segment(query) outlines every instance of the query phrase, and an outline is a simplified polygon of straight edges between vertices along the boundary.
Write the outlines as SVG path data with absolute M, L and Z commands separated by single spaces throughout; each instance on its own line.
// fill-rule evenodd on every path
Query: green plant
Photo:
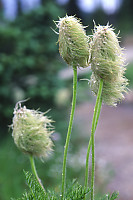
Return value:
M 20 150 L 21 151 L 29 155 L 31 166 L 32 171 L 37 180 L 43 189 L 45 189 L 44 188 L 38 176 L 36 169 L 34 160 L 34 156 L 39 157 L 43 160 L 52 149 L 53 144 L 51 139 L 50 137 L 53 132 L 53 127 L 51 124 L 52 120 L 47 117 L 46 115 L 44 116 L 45 113 L 42 113 L 38 111 L 27 109 L 24 105 L 24 107 L 21 106 L 21 102 L 18 102 L 15 107 L 14 112 L 13 123 L 11 126 L 13 131 L 12 135 L 14 139 L 14 141 L 16 145 Z
M 128 81 L 124 76 L 125 69 L 124 64 L 124 58 L 122 50 L 119 45 L 118 39 L 116 34 L 114 33 L 112 28 L 107 25 L 108 26 L 99 26 L 95 27 L 95 32 L 94 32 L 91 44 L 91 58 L 90 58 L 92 73 L 90 83 L 91 88 L 95 95 L 97 95 L 96 105 L 95 106 L 92 124 L 91 134 L 91 138 L 89 142 L 87 153 L 86 162 L 86 166 L 85 185 L 87 188 L 88 166 L 89 159 L 90 149 L 92 145 L 92 158 L 91 191 L 91 200 L 94 200 L 94 186 L 95 158 L 95 154 L 94 135 L 98 121 L 98 120 L 100 113 L 102 102 L 103 101 L 106 105 L 116 106 L 117 102 L 120 102 L 124 97 L 123 93 L 128 91 L 127 90 Z
M 73 95 L 71 112 L 69 124 L 68 129 L 65 146 L 64 153 L 63 165 L 62 176 L 62 192 L 61 199 L 63 200 L 64 198 L 65 189 L 66 175 L 66 164 L 68 148 L 70 140 L 70 136 L 71 134 L 75 108 L 76 104 L 77 82 L 77 67 L 84 67 L 88 65 L 89 55 L 89 50 L 88 39 L 82 26 L 77 19 L 72 16 L 67 16 L 65 17 L 60 19 L 59 23 L 58 23 L 57 27 L 59 27 L 59 50 L 61 55 L 66 62 L 73 67 Z
M 120 48 L 117 36 L 110 26 L 96 26 L 90 43 L 82 26 L 77 19 L 72 16 L 67 16 L 64 18 L 60 19 L 57 26 L 59 27 L 59 47 L 61 55 L 67 63 L 72 65 L 74 74 L 73 77 L 73 95 L 71 112 L 64 152 L 62 175 L 61 196 L 59 191 L 55 193 L 52 190 L 48 191 L 45 190 L 39 180 L 34 163 L 33 156 L 42 156 L 43 149 L 50 151 L 49 145 L 51 142 L 49 135 L 51 128 L 46 131 L 47 125 L 50 127 L 50 120 L 41 113 L 36 111 L 26 109 L 26 107 L 15 108 L 13 122 L 13 134 L 14 140 L 19 149 L 30 155 L 30 158 L 33 176 L 28 172 L 25 173 L 27 182 L 30 189 L 30 193 L 25 193 L 21 199 L 51 199 L 55 200 L 61 198 L 61 200 L 84 200 L 88 198 L 92 200 L 96 199 L 94 195 L 95 159 L 95 132 L 98 122 L 103 101 L 106 105 L 116 106 L 124 97 L 123 93 L 127 91 L 128 80 L 124 76 L 125 69 L 122 49 Z M 89 141 L 86 159 L 85 182 L 84 187 L 76 183 L 69 186 L 71 187 L 66 187 L 66 167 L 67 155 L 71 134 L 76 102 L 77 80 L 77 67 L 86 67 L 91 64 L 92 73 L 90 82 L 90 86 L 92 90 L 97 97 L 93 116 L 91 132 L 91 136 Z M 91 160 L 92 158 L 91 183 L 91 187 L 88 187 L 88 178 L 89 160 L 90 150 L 92 150 Z M 100 198 L 102 200 L 114 200 L 118 198 L 118 193 L 115 192 L 111 195 L 107 194 Z

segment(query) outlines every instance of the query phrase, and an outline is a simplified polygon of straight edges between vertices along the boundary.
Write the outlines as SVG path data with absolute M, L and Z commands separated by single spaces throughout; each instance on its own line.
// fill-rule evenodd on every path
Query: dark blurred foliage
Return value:
M 123 0 L 123 3 L 121 8 L 118 14 L 117 13 L 118 23 L 119 27 L 120 25 L 119 29 L 121 30 L 122 35 L 124 35 L 128 33 L 129 34 L 133 33 L 133 22 L 132 24 L 133 20 L 133 1 L 131 0 Z
M 51 30 L 51 27 L 55 28 L 54 20 L 58 20 L 58 16 L 64 16 L 64 11 L 55 5 L 52 1 L 49 0 L 44 2 L 43 6 L 25 15 L 20 14 L 20 15 L 13 23 L 5 22 L 1 23 L 0 34 L 0 136 L 1 140 L 0 157 L 0 200 L 8 200 L 12 197 L 20 196 L 26 187 L 23 173 L 23 169 L 30 170 L 30 166 L 28 158 L 21 153 L 15 146 L 11 137 L 11 130 L 10 133 L 10 137 L 5 138 L 5 134 L 9 136 L 8 127 L 12 122 L 13 112 L 14 107 L 17 101 L 29 98 L 31 99 L 25 103 L 28 108 L 40 109 L 43 113 L 50 108 L 54 111 L 47 114 L 51 116 L 58 124 L 58 112 L 54 104 L 54 99 L 56 92 L 63 84 L 61 80 L 59 80 L 57 74 L 60 68 L 62 68 L 62 64 L 59 59 L 58 46 L 56 44 L 58 36 Z M 56 142 L 55 152 L 47 161 L 45 165 L 40 162 L 37 163 L 38 172 L 41 178 L 47 182 L 47 186 L 51 185 L 52 186 L 59 183 L 61 175 L 59 177 L 57 173 L 61 173 L 63 151 L 63 147 L 60 142 Z M 66 127 L 60 119 L 58 127 L 64 127 L 64 131 L 66 134 Z M 55 134 L 55 140 L 61 135 Z M 57 127 L 56 131 L 60 131 Z M 63 120 L 62 114 L 60 117 Z M 54 112 L 55 108 L 57 112 Z M 63 114 L 65 113 L 63 109 Z
M 89 27 L 87 29 L 88 33 L 91 33 L 94 26 L 94 24 L 93 20 L 95 21 L 96 25 L 100 24 L 102 25 L 106 25 L 109 21 L 109 24 L 111 24 L 118 30 L 116 31 L 121 30 L 121 36 L 125 35 L 123 34 L 132 33 L 133 31 L 132 21 L 133 19 L 133 11 L 132 13 L 133 5 L 133 1 L 131 0 L 124 0 L 122 1 L 122 5 L 120 7 L 115 13 L 111 14 L 107 14 L 100 8 L 96 9 L 94 12 L 90 13 L 81 12 L 81 11 L 77 3 L 77 0 L 71 0 L 63 7 L 66 9 L 66 13 L 69 15 L 75 15 L 79 18 L 81 18 L 84 25 L 89 25 Z
M 1 135 L 7 133 L 7 125 L 11 124 L 11 120 L 13 113 L 13 109 L 17 101 L 29 98 L 31 99 L 25 104 L 30 108 L 35 108 L 33 109 L 41 108 L 42 111 L 46 111 L 50 108 L 53 108 L 54 102 L 54 96 L 57 90 L 61 85 L 61 81 L 57 78 L 57 73 L 61 66 L 61 63 L 57 57 L 58 55 L 58 45 L 56 45 L 57 40 L 58 36 L 51 30 L 51 27 L 56 27 L 52 20 L 58 20 L 58 16 L 64 15 L 63 11 L 62 11 L 51 1 L 46 1 L 41 7 L 33 11 L 26 15 L 22 15 L 16 19 L 13 23 L 4 24 L 0 29 L 0 114 L 0 129 Z

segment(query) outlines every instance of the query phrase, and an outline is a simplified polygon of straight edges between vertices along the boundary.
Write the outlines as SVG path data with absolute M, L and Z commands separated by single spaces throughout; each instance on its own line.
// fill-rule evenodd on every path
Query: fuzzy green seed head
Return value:
M 53 128 L 51 124 L 52 120 L 47 118 L 48 117 L 44 115 L 44 113 L 39 112 L 39 111 L 27 109 L 24 105 L 24 107 L 21 107 L 21 103 L 17 103 L 15 108 L 14 110 L 14 114 L 12 128 L 13 130 L 12 135 L 14 139 L 14 141 L 17 147 L 23 152 L 30 155 L 39 157 L 43 159 L 44 158 L 52 151 L 52 147 L 53 145 L 52 141 L 50 137 L 53 131 Z
M 58 25 L 57 25 L 59 29 L 59 50 L 60 54 L 66 62 L 68 64 L 74 66 L 72 65 L 76 65 L 78 67 L 86 67 L 88 66 L 89 52 L 88 36 L 87 36 L 85 31 L 79 20 L 72 16 L 67 16 L 63 18 L 60 18 Z
M 125 59 L 124 57 L 123 50 L 119 45 L 119 42 L 117 36 L 111 27 L 107 25 L 108 26 L 98 26 L 96 27 L 93 35 L 93 39 L 91 43 L 91 62 L 92 76 L 90 82 L 91 88 L 93 92 L 97 95 L 100 79 L 103 79 L 103 83 L 102 98 L 104 102 L 108 105 L 110 105 L 114 106 L 120 101 L 124 98 L 123 92 L 124 92 L 128 91 L 126 87 L 128 83 L 127 79 L 124 77 L 125 69 L 124 63 Z
M 113 80 L 117 77 L 120 70 L 125 70 L 123 67 L 125 59 L 124 58 L 123 54 L 122 49 L 119 45 L 118 39 L 112 28 L 108 26 L 97 26 L 93 35 L 93 40 L 91 44 L 91 65 L 92 71 L 103 79 L 106 80 L 104 79 L 111 81 L 113 78 Z

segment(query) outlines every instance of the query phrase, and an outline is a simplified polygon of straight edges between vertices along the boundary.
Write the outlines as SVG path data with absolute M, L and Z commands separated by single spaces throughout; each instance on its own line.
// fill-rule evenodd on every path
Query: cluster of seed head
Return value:
M 82 67 L 86 67 L 88 66 L 89 52 L 89 48 L 88 37 L 82 25 L 78 19 L 72 16 L 67 16 L 65 17 L 60 19 L 57 25 L 57 26 L 59 29 L 59 50 L 60 54 L 66 62 L 68 64 L 73 66 Z
M 91 64 L 92 74 L 91 78 L 90 83 L 91 88 L 95 95 L 97 95 L 100 81 L 101 78 L 103 81 L 102 99 L 105 104 L 113 106 L 117 105 L 117 102 L 121 101 L 124 97 L 123 93 L 127 91 L 127 87 L 128 82 L 124 75 L 125 71 L 125 66 L 124 62 L 125 62 L 123 51 L 119 44 L 118 37 L 114 32 L 114 30 L 110 25 L 104 26 L 95 26 L 93 35 L 92 40 L 89 44 L 88 37 L 79 20 L 72 16 L 67 16 L 60 19 L 58 23 L 59 33 L 59 50 L 60 54 L 66 62 L 70 65 L 75 65 L 79 67 L 87 67 L 89 62 Z
M 42 159 L 44 159 L 52 150 L 53 143 L 50 137 L 53 132 L 53 127 L 51 124 L 52 120 L 50 119 L 42 113 L 38 111 L 34 110 L 27 109 L 25 106 L 21 107 L 21 103 L 17 103 L 15 108 L 14 110 L 14 114 L 12 128 L 13 130 L 12 135 L 14 139 L 14 141 L 17 147 L 23 152 L 30 155 L 39 157 Z
M 107 25 L 108 26 L 97 26 L 94 31 L 93 38 L 91 44 L 91 56 L 90 60 L 92 72 L 90 83 L 91 88 L 95 95 L 97 95 L 100 79 L 103 79 L 102 101 L 108 105 L 114 106 L 120 101 L 124 98 L 123 92 L 127 92 L 127 87 L 126 87 L 128 83 L 127 79 L 124 77 L 125 69 L 124 63 L 125 61 L 123 53 L 123 49 L 119 46 L 118 36 L 114 33 L 114 29 Z

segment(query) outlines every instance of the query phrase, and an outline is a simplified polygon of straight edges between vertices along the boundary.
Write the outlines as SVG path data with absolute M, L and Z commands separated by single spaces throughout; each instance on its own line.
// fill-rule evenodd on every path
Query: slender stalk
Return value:
M 32 156 L 28 157 L 30 158 L 30 161 L 32 172 L 38 182 L 44 191 L 46 190 L 44 188 L 39 177 L 38 176 L 37 171 L 35 166 L 34 157 Z
M 88 166 L 89 160 L 90 151 L 92 143 L 91 136 L 90 138 L 87 151 L 86 162 L 86 166 L 85 179 L 85 186 L 87 189 L 88 185 L 88 172 L 89 164 Z M 102 99 L 100 99 L 99 108 L 99 113 L 97 113 L 95 124 L 95 131 L 97 126 L 97 125 L 100 113 L 102 103 Z
M 65 145 L 64 154 L 63 166 L 62 173 L 62 189 L 61 200 L 65 199 L 64 198 L 65 189 L 66 179 L 66 165 L 67 155 L 68 149 L 70 138 L 72 127 L 74 117 L 74 113 L 76 104 L 76 99 L 77 83 L 77 67 L 75 66 L 73 66 L 73 94 L 72 105 L 70 117 L 68 129 L 66 141 Z
M 90 138 L 87 151 L 86 162 L 85 179 L 85 187 L 87 190 L 88 184 L 89 162 L 89 158 L 91 146 L 92 146 L 92 168 L 91 185 L 91 200 L 95 199 L 94 198 L 94 180 L 95 164 L 95 157 L 94 140 L 94 135 L 97 125 L 101 109 L 102 102 L 101 93 L 102 95 L 103 82 L 102 78 L 100 81 L 99 88 L 97 96 L 97 98 L 94 111 L 92 123 L 91 134 L 91 138 Z

